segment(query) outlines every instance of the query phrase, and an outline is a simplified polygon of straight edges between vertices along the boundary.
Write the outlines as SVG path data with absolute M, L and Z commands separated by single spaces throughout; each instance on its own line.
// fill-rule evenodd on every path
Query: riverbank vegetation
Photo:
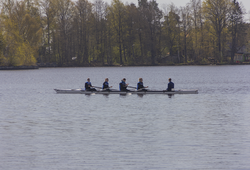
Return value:
M 67 0 L 3 0 L 1 4 L 0 27 L 0 66 L 36 65 L 38 63 L 42 65 L 69 66 L 93 66 L 116 65 L 142 65 L 173 64 L 182 63 L 187 64 L 230 63 L 234 62 L 235 53 L 243 49 L 247 51 L 250 39 L 249 24 L 243 21 L 244 11 L 242 4 L 235 0 L 192 0 L 183 7 L 178 8 L 173 4 L 168 4 L 165 8 L 160 9 L 156 1 L 139 0 L 137 4 L 125 4 L 118 0 L 113 0 L 111 4 L 104 3 L 102 0 L 97 0 L 93 3 L 87 0 L 79 0 L 75 1 Z

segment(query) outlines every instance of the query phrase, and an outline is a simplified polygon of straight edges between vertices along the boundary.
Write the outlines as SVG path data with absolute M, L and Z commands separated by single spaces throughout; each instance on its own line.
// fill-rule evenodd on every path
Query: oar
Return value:
M 127 86 L 128 88 L 132 88 L 136 89 L 138 87 Z
M 110 89 L 110 90 L 117 91 L 121 91 L 117 89 L 112 89 L 114 88 Z
M 109 89 L 113 88 L 112 87 L 111 85 L 110 87 L 104 88 L 103 91 Z
M 143 89 L 147 89 L 145 88 L 141 88 L 136 91 L 142 91 Z
M 136 91 L 140 91 L 144 89 L 148 88 L 148 86 L 141 88 Z
M 102 89 L 102 87 L 93 86 L 91 87 Z

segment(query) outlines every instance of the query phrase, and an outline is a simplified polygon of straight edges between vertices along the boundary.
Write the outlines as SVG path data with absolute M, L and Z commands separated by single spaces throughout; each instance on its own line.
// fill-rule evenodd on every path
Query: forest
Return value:
M 250 36 L 249 24 L 244 21 L 244 9 L 240 3 L 236 0 L 192 0 L 184 6 L 178 8 L 172 3 L 161 9 L 155 0 L 138 0 L 138 4 L 125 4 L 119 0 L 113 0 L 110 5 L 101 0 L 96 0 L 92 3 L 86 0 L 2 0 L 0 7 L 0 66 L 28 66 L 40 64 L 59 66 L 103 66 L 126 65 L 159 65 L 163 63 L 168 64 L 207 64 L 212 60 L 218 63 L 234 63 L 235 53 L 243 48 L 249 48 Z

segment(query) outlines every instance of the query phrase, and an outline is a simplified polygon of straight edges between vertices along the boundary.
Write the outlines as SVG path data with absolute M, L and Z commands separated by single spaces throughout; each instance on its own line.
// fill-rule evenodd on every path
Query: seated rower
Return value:
M 137 90 L 140 91 L 148 91 L 144 88 L 148 88 L 148 86 L 144 87 L 143 84 L 143 79 L 141 78 L 139 78 L 139 82 L 137 84 Z
M 108 91 L 112 91 L 109 89 L 113 87 L 111 85 L 109 88 L 109 82 L 108 84 L 109 79 L 107 78 L 106 77 L 104 84 L 103 82 L 103 86 L 102 89 Z
M 174 89 L 174 84 L 171 80 L 171 78 L 169 78 L 168 88 L 165 90 L 169 91 L 173 91 L 171 90 Z
M 128 84 L 126 84 L 126 78 L 123 78 L 120 83 L 119 85 L 120 91 L 131 91 L 127 89 Z
M 94 86 L 91 85 L 90 78 L 88 78 L 86 83 L 85 84 L 85 90 L 88 91 L 96 91 L 96 89 L 94 88 L 90 88 Z

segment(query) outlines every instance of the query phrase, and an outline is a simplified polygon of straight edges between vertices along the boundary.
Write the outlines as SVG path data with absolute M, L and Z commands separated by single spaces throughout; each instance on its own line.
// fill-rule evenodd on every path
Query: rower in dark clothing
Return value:
M 109 79 L 107 78 L 106 78 L 104 83 L 103 84 L 103 85 L 102 89 L 106 91 L 112 91 L 109 89 L 113 87 L 111 85 L 109 88 L 109 82 L 108 84 Z
M 171 90 L 174 89 L 174 84 L 171 80 L 171 78 L 169 78 L 168 88 L 165 90 L 169 91 L 173 91 Z
M 131 91 L 127 89 L 128 84 L 126 84 L 126 80 L 124 77 L 119 84 L 120 91 Z
M 140 91 L 148 91 L 144 88 L 148 88 L 148 86 L 144 87 L 143 84 L 143 79 L 141 78 L 139 78 L 139 82 L 137 84 L 137 90 Z
M 91 85 L 90 78 L 88 78 L 86 83 L 85 84 L 85 90 L 88 91 L 96 91 L 96 89 L 94 88 L 90 88 L 94 86 Z

